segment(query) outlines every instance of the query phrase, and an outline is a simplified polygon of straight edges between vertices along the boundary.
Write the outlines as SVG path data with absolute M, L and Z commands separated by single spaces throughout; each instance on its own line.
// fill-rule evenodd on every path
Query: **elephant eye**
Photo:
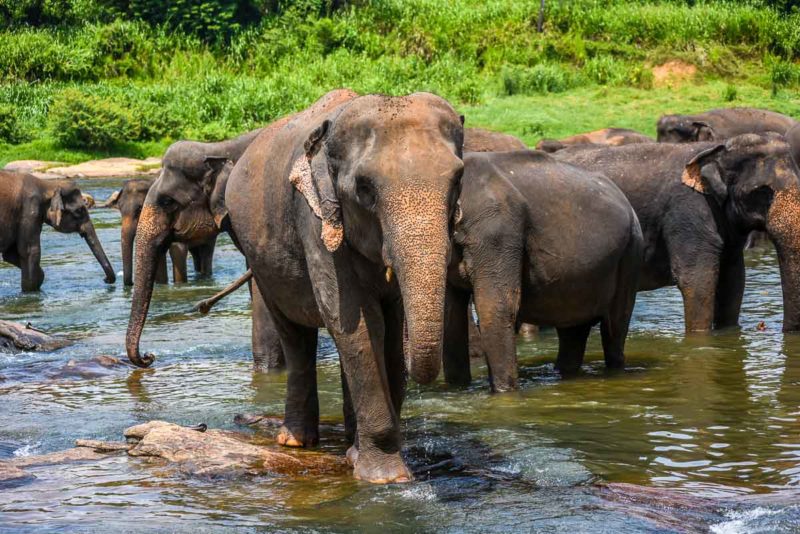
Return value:
M 158 206 L 163 209 L 170 209 L 176 205 L 176 201 L 169 196 L 165 195 L 160 195 L 157 201 Z
M 371 178 L 360 176 L 356 178 L 356 194 L 358 202 L 364 207 L 368 209 L 374 207 L 377 199 L 374 184 Z

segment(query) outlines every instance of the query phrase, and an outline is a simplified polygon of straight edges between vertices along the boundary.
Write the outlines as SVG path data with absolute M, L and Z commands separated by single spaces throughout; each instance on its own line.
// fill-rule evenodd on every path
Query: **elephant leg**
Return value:
M 469 325 L 471 321 L 470 294 L 456 289 L 448 285 L 446 299 L 443 357 L 443 364 L 445 380 L 450 386 L 467 386 L 471 383 L 470 360 L 470 344 Z
M 216 238 L 207 243 L 198 246 L 190 250 L 193 259 L 194 267 L 196 274 L 202 277 L 212 276 L 213 272 L 213 256 L 216 242 Z
M 721 328 L 738 326 L 741 306 L 745 285 L 745 268 L 742 250 L 735 250 L 724 253 L 720 265 L 719 281 L 717 285 L 714 318 L 714 328 Z
M 605 363 L 607 368 L 624 368 L 625 359 L 624 348 L 637 295 L 639 274 L 641 266 L 641 249 L 635 241 L 628 246 L 628 253 L 620 262 L 616 275 L 615 293 L 605 316 L 601 320 L 601 334 Z
M 468 332 L 468 340 L 469 354 L 470 358 L 474 358 L 484 360 L 486 359 L 486 354 L 482 347 L 481 337 L 479 327 L 475 319 L 474 304 L 471 298 L 467 310 Z
M 496 392 L 516 389 L 518 376 L 515 334 L 516 320 L 521 298 L 521 259 L 510 258 L 507 254 L 503 256 L 495 255 L 505 263 L 488 268 L 492 276 L 475 276 L 474 291 L 473 296 L 479 320 L 479 327 L 481 343 L 487 357 L 491 389 Z
M 385 323 L 384 352 L 385 368 L 393 407 L 396 414 L 400 414 L 405 397 L 407 376 L 404 357 L 404 310 L 401 300 L 382 305 Z
M 40 238 L 38 233 L 34 234 L 33 230 L 26 240 L 22 240 L 18 241 L 17 252 L 21 270 L 21 288 L 23 292 L 28 292 L 39 291 L 44 281 L 44 273 L 40 266 L 41 253 L 40 242 Z
M 19 268 L 22 266 L 20 257 L 16 249 L 15 248 L 4 251 L 2 254 L 3 260 Z
M 259 371 L 284 368 L 286 364 L 283 350 L 271 312 L 266 305 L 258 286 L 251 280 L 250 284 L 252 317 L 251 340 L 254 365 L 255 370 Z
M 186 283 L 188 279 L 187 266 L 187 262 L 188 250 L 185 244 L 181 243 L 174 243 L 170 245 L 169 252 L 172 263 L 173 283 Z
M 167 266 L 166 253 L 159 255 L 159 256 L 154 279 L 156 283 L 160 284 L 164 284 L 168 283 L 167 272 Z
M 583 362 L 587 340 L 592 327 L 591 323 L 587 324 L 569 327 L 556 328 L 559 340 L 559 349 L 557 358 L 556 367 L 562 375 L 572 375 L 578 372 Z
M 401 437 L 398 414 L 395 409 L 388 377 L 384 354 L 385 327 L 380 307 L 375 301 L 364 299 L 357 309 L 358 323 L 344 328 L 330 328 L 335 322 L 327 323 L 336 342 L 356 417 L 356 446 L 348 450 L 348 458 L 353 465 L 355 478 L 376 483 L 398 482 L 410 480 L 412 476 L 400 455 Z
M 345 430 L 345 435 L 346 441 L 355 451 L 357 448 L 356 438 L 357 436 L 357 422 L 349 387 L 341 360 L 340 362 L 340 372 L 343 397 L 343 411 Z
M 277 443 L 289 447 L 308 447 L 316 445 L 319 440 L 319 404 L 317 390 L 316 363 L 317 341 L 317 328 L 300 326 L 292 323 L 273 310 L 272 315 L 274 319 L 286 359 L 287 367 L 287 390 L 283 425 L 278 433 Z

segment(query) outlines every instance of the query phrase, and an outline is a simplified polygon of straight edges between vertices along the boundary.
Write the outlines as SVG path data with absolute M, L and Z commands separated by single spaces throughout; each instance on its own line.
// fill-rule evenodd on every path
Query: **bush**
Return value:
M 540 63 L 531 68 L 512 66 L 503 68 L 501 75 L 505 94 L 509 95 L 520 94 L 529 94 L 562 92 L 575 85 L 575 77 L 561 65 L 553 63 Z
M 18 118 L 16 111 L 13 106 L 0 104 L 0 142 L 3 142 L 15 144 L 21 142 L 25 139 Z
M 51 133 L 59 144 L 68 148 L 83 148 L 96 149 L 111 148 L 122 143 L 136 140 L 139 136 L 136 120 L 131 112 L 115 103 L 93 95 L 86 94 L 74 89 L 69 89 L 58 95 L 51 106 L 50 113 Z

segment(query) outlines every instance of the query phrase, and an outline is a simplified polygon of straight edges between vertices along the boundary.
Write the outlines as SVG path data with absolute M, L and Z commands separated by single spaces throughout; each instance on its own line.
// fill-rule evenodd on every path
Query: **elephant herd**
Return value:
M 470 342 L 485 354 L 493 392 L 517 388 L 515 335 L 522 323 L 555 327 L 559 341 L 556 366 L 565 376 L 580 369 L 590 329 L 599 323 L 606 366 L 617 369 L 624 365 L 624 346 L 637 291 L 677 285 L 683 296 L 686 331 L 702 331 L 737 325 L 744 287 L 743 251 L 750 232 L 765 231 L 777 250 L 783 293 L 785 331 L 800 330 L 800 127 L 794 118 L 751 108 L 720 109 L 697 115 L 667 115 L 658 120 L 658 140 L 631 130 L 611 128 L 559 140 L 543 140 L 534 151 L 512 136 L 463 126 L 464 120 L 445 99 L 424 92 L 394 98 L 335 89 L 304 110 L 232 140 L 218 143 L 177 142 L 167 150 L 156 181 L 130 180 L 104 204 L 121 212 L 124 284 L 134 286 L 125 350 L 135 365 L 148 368 L 156 357 L 139 346 L 155 282 L 166 282 L 166 253 L 172 256 L 174 281 L 184 281 L 189 253 L 199 274 L 211 272 L 215 239 L 227 231 L 252 272 L 252 351 L 256 367 L 287 369 L 286 406 L 278 443 L 293 447 L 310 447 L 320 440 L 316 361 L 318 328 L 327 328 L 340 354 L 348 458 L 358 479 L 379 483 L 408 481 L 413 477 L 401 457 L 400 415 L 408 376 L 423 385 L 436 379 L 442 367 L 448 384 L 470 383 Z M 22 290 L 37 290 L 41 284 L 39 233 L 44 222 L 63 232 L 78 231 L 84 236 L 112 284 L 115 276 L 97 239 L 80 192 L 73 185 L 4 172 L 0 176 L 0 247 L 4 259 L 22 268 Z

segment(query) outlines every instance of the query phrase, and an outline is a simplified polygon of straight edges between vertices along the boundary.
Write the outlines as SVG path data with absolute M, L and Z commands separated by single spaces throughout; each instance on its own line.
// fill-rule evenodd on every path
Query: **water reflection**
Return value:
M 378 530 L 506 532 L 510 530 L 589 531 L 601 524 L 610 531 L 653 530 L 653 517 L 602 501 L 591 487 L 596 481 L 623 482 L 675 489 L 689 496 L 762 499 L 800 487 L 800 336 L 781 334 L 781 293 L 774 251 L 748 253 L 748 276 L 741 327 L 707 336 L 684 337 L 680 296 L 675 288 L 640 294 L 627 347 L 628 367 L 623 373 L 605 371 L 597 332 L 590 339 L 584 374 L 573 380 L 561 381 L 553 366 L 558 342 L 553 331 L 519 340 L 521 391 L 490 396 L 484 365 L 474 362 L 474 385 L 456 392 L 439 383 L 424 387 L 411 386 L 403 416 L 408 459 L 419 480 L 407 486 L 371 487 L 341 476 L 295 481 L 263 477 L 252 480 L 200 480 L 175 477 L 136 460 L 113 458 L 94 464 L 34 468 L 35 482 L 0 490 L 0 529 L 87 530 L 126 529 L 185 532 L 214 527 L 321 531 Z M 96 375 L 66 376 L 58 371 L 68 362 L 105 354 L 122 357 L 131 290 L 103 285 L 94 257 L 81 241 L 47 231 L 43 236 L 46 280 L 42 294 L 20 295 L 18 270 L 0 264 L 0 316 L 66 334 L 77 343 L 55 353 L 0 355 L 0 457 L 48 452 L 69 447 L 76 438 L 119 439 L 123 428 L 150 419 L 232 428 L 236 413 L 282 414 L 286 377 L 281 373 L 252 373 L 249 352 L 249 302 L 244 290 L 222 301 L 210 317 L 187 313 L 192 304 L 235 278 L 244 270 L 244 262 L 226 237 L 218 243 L 214 279 L 157 287 L 142 345 L 158 353 L 156 368 L 145 370 L 118 365 Z M 686 525 L 742 525 L 789 532 L 800 528 L 800 511 L 789 501 L 765 508 L 770 514 L 735 507 L 690 512 L 667 530 Z M 338 360 L 329 337 L 321 334 L 319 373 L 321 417 L 332 424 L 323 428 L 322 449 L 344 454 Z M 94 211 L 97 230 L 112 263 L 120 269 L 118 214 L 110 210 Z M 116 182 L 86 182 L 86 190 L 101 200 L 120 185 Z M 755 328 L 763 320 L 766 332 Z

